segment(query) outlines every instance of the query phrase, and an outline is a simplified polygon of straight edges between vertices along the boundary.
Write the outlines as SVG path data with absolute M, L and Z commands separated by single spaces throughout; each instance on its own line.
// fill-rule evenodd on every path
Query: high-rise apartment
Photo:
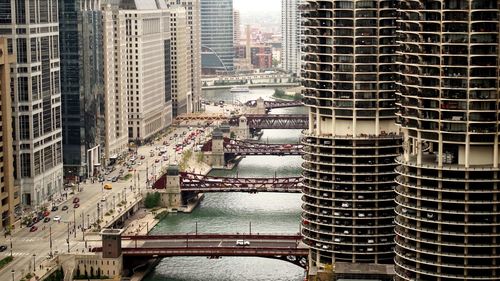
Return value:
M 356 278 L 360 275 L 369 274 L 383 280 L 389 279 L 393 271 L 394 217 L 395 157 L 399 156 L 402 140 L 395 123 L 396 35 L 396 0 L 366 1 L 330 1 L 308 1 L 304 11 L 303 86 L 304 102 L 309 110 L 309 128 L 303 132 L 304 155 L 303 172 L 304 186 L 302 224 L 303 241 L 310 247 L 309 267 L 314 271 L 334 269 L 335 278 Z
M 400 97 L 399 121 L 404 135 L 404 153 L 397 161 L 402 165 L 398 168 L 397 187 L 395 268 L 397 280 L 500 280 L 499 234 L 500 229 L 499 104 L 499 45 L 500 7 L 498 1 L 480 0 L 448 0 L 444 1 L 400 1 L 400 80 L 397 93 Z
M 201 37 L 202 59 L 202 72 L 205 74 L 211 74 L 219 72 L 231 72 L 234 68 L 234 54 L 233 31 L 233 0 L 201 0 Z
M 125 17 L 121 15 L 118 6 L 105 5 L 102 10 L 102 32 L 103 36 L 102 40 L 104 65 L 103 64 L 104 80 L 104 119 L 105 129 L 104 150 L 101 161 L 102 165 L 106 165 L 115 162 L 119 156 L 128 150 L 128 126 L 127 83 L 127 66 L 126 61 L 127 57 L 126 48 L 126 30 Z
M 63 186 L 62 139 L 60 79 L 58 1 L 54 0 L 37 1 L 23 0 L 15 1 L 11 0 L 0 2 L 0 32 L 9 39 L 8 48 L 14 51 L 16 60 L 11 66 L 11 77 L 13 93 L 12 105 L 14 164 L 14 175 L 16 183 L 20 185 L 22 202 L 24 205 L 38 206 L 59 195 Z
M 0 205 L 1 219 L 2 217 L 1 227 L 4 229 L 12 225 L 16 219 L 21 213 L 19 187 L 14 184 L 13 158 L 12 137 L 12 120 L 11 116 L 12 112 L 11 106 L 10 79 L 10 64 L 15 62 L 15 58 L 12 54 L 12 50 L 8 50 L 7 38 L 0 37 L 0 121 L 0 191 L 0 195 L 2 199 Z
M 233 39 L 234 45 L 235 47 L 239 46 L 241 38 L 241 20 L 240 13 L 237 9 L 233 10 Z
M 282 48 L 282 67 L 285 71 L 299 76 L 301 69 L 301 40 L 302 36 L 301 19 L 301 11 L 300 7 L 306 2 L 303 0 L 282 0 L 282 7 L 281 11 L 282 15 L 281 24 Z
M 173 116 L 177 116 L 181 114 L 191 112 L 191 88 L 191 52 L 190 35 L 188 31 L 189 27 L 187 24 L 187 16 L 185 8 L 181 6 L 171 6 L 169 10 L 170 12 L 170 20 L 171 42 L 170 49 L 172 68 L 171 72 L 172 82 L 171 84 Z
M 59 18 L 61 71 L 61 80 L 63 140 L 63 158 L 65 177 L 70 180 L 81 177 L 93 176 L 97 173 L 105 147 L 106 131 L 105 127 L 104 66 L 102 23 L 102 13 L 100 9 L 99 1 L 89 0 L 66 1 L 60 0 Z
M 191 100 L 190 104 L 191 108 L 187 108 L 189 112 L 198 112 L 201 107 L 201 29 L 200 0 L 168 0 L 169 5 L 180 5 L 186 9 L 187 15 L 187 25 L 189 26 L 190 52 L 190 59 L 191 71 L 190 75 L 191 79 Z
M 167 3 L 163 1 L 148 0 L 144 1 L 121 1 L 117 17 L 124 17 L 125 21 L 126 61 L 128 119 L 128 138 L 139 143 L 152 137 L 172 123 L 172 100 L 167 101 L 165 78 L 169 76 L 164 73 L 169 70 L 164 68 L 168 65 L 165 50 L 169 48 L 170 42 L 170 18 Z

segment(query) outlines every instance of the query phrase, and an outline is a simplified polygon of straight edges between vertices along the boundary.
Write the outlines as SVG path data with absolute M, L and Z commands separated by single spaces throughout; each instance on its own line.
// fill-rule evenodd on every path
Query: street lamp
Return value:
M 36 272 L 36 267 L 35 262 L 36 254 L 33 254 L 33 272 Z
M 12 281 L 14 281 L 15 275 L 15 271 L 13 268 L 11 271 L 12 277 Z

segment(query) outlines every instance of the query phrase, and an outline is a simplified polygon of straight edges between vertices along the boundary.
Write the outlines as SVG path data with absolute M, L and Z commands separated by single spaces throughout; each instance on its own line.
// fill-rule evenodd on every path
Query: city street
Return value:
M 96 180 L 92 183 L 88 180 L 79 184 L 80 192 L 70 196 L 66 201 L 59 205 L 59 210 L 49 214 L 51 220 L 47 222 L 39 221 L 36 225 L 38 229 L 30 233 L 30 227 L 25 227 L 17 232 L 12 236 L 0 237 L 0 245 L 8 246 L 6 251 L 0 253 L 0 259 L 12 254 L 14 260 L 0 271 L 0 280 L 11 280 L 14 269 L 15 280 L 19 280 L 29 272 L 33 272 L 33 262 L 38 269 L 42 263 L 48 259 L 51 249 L 53 254 L 68 252 L 68 244 L 67 240 L 69 235 L 69 252 L 85 251 L 84 234 L 81 227 L 86 228 L 96 222 L 98 215 L 105 222 L 112 218 L 105 215 L 109 210 L 116 209 L 118 204 L 125 199 L 129 202 L 147 187 L 147 177 L 150 185 L 161 175 L 161 171 L 170 164 L 178 163 L 182 156 L 182 152 L 202 142 L 211 135 L 211 128 L 206 128 L 204 132 L 197 135 L 195 139 L 187 142 L 183 149 L 176 151 L 176 143 L 183 143 L 190 130 L 186 128 L 173 128 L 170 133 L 151 145 L 145 145 L 138 148 L 135 163 L 129 170 L 126 165 L 118 163 L 114 165 L 115 169 L 105 177 L 105 181 L 101 183 Z M 113 176 L 118 176 L 121 169 L 125 170 L 123 175 L 132 174 L 127 180 L 109 181 Z M 167 157 L 157 155 L 163 146 L 163 142 L 166 142 Z M 79 208 L 74 208 L 73 201 L 76 196 L 79 200 Z M 103 189 L 106 184 L 111 185 L 111 190 Z M 53 221 L 54 216 L 60 216 L 60 221 Z M 132 155 L 128 155 L 126 163 L 128 163 Z M 68 210 L 62 211 L 63 206 L 67 206 Z M 145 159 L 140 159 L 142 155 Z

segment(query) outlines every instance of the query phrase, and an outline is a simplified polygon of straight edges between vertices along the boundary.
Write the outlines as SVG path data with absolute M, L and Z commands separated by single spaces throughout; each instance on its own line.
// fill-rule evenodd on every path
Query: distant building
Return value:
M 20 185 L 20 192 L 23 204 L 35 207 L 58 197 L 63 189 L 62 132 L 61 111 L 59 41 L 58 0 L 33 1 L 29 0 L 19 0 L 17 1 L 2 1 L 0 7 L 0 29 L 5 37 L 9 39 L 9 47 L 15 53 L 16 61 L 11 67 L 12 95 L 12 113 L 14 164 L 14 176 L 16 183 Z
M 59 38 L 61 69 L 62 123 L 64 176 L 70 180 L 75 180 L 96 174 L 105 150 L 106 127 L 105 108 L 104 61 L 102 24 L 102 13 L 97 1 L 91 0 L 80 0 L 69 2 L 61 0 L 59 12 Z
M 201 0 L 201 36 L 202 58 L 202 74 L 211 74 L 219 72 L 232 72 L 234 68 L 233 17 L 233 0 Z
M 268 69 L 272 68 L 272 48 L 269 46 L 257 46 L 255 47 L 251 47 L 251 62 L 254 68 L 261 69 Z
M 235 46 L 237 46 L 240 44 L 241 36 L 241 32 L 240 28 L 241 24 L 240 12 L 237 10 L 233 10 L 233 41 Z
M 0 195 L 2 199 L 0 205 L 0 211 L 2 220 L 0 228 L 4 229 L 13 224 L 16 219 L 21 213 L 19 187 L 14 184 L 13 150 L 12 143 L 12 117 L 10 85 L 10 71 L 11 63 L 16 62 L 12 50 L 8 50 L 6 38 L 0 36 L 0 114 L 1 118 L 0 125 L 0 176 L 2 180 L 0 180 Z
M 300 5 L 304 4 L 305 0 L 282 0 L 282 25 L 281 29 L 282 37 L 282 68 L 288 72 L 292 73 L 298 76 L 300 75 L 301 65 L 301 18 Z

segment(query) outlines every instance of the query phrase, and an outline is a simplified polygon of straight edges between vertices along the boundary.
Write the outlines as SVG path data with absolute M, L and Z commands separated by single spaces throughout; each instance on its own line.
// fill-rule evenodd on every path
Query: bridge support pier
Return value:
M 241 116 L 238 121 L 238 127 L 234 128 L 233 130 L 238 138 L 241 139 L 249 139 L 250 134 L 250 130 L 247 122 L 247 118 L 245 116 Z
M 212 151 L 210 157 L 211 157 L 210 161 L 210 165 L 215 168 L 223 168 L 225 164 L 224 151 L 224 139 L 222 131 L 218 130 L 214 130 L 212 134 Z
M 176 165 L 171 165 L 167 168 L 166 179 L 166 184 L 165 189 L 160 191 L 161 203 L 162 207 L 170 209 L 179 209 L 182 204 L 182 196 L 180 188 L 180 184 L 179 167 Z
M 267 110 L 264 101 L 260 96 L 256 101 L 256 104 L 257 114 L 266 114 L 267 112 Z

